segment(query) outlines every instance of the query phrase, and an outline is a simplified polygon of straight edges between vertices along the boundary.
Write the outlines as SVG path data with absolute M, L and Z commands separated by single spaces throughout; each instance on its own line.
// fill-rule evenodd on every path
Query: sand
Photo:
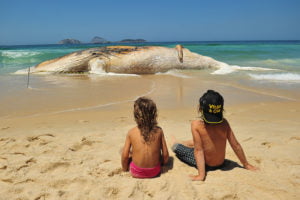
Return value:
M 300 199 L 300 134 L 300 107 L 299 88 L 278 88 L 275 83 L 261 85 L 253 84 L 243 84 L 238 80 L 221 77 L 206 77 L 205 73 L 195 72 L 186 72 L 181 78 L 168 75 L 157 75 L 124 77 L 66 76 L 32 76 L 31 89 L 22 88 L 23 76 L 18 76 L 14 86 L 9 91 L 0 86 L 1 95 L 0 126 L 0 199 L 31 199 L 35 200 L 56 199 L 201 199 Z M 239 161 L 228 144 L 226 157 L 233 164 L 225 171 L 219 170 L 208 172 L 205 182 L 192 182 L 187 175 L 197 173 L 196 169 L 188 166 L 179 161 L 168 146 L 171 158 L 169 164 L 163 168 L 162 176 L 152 179 L 133 179 L 128 172 L 122 172 L 119 150 L 123 146 L 127 131 L 135 125 L 132 114 L 133 100 L 138 96 L 147 95 L 155 101 L 159 110 L 159 125 L 163 128 L 168 145 L 172 134 L 181 140 L 191 139 L 190 121 L 197 118 L 196 106 L 198 98 L 207 89 L 215 89 L 223 94 L 225 101 L 225 115 L 243 148 L 250 163 L 261 169 L 255 173 L 239 167 Z

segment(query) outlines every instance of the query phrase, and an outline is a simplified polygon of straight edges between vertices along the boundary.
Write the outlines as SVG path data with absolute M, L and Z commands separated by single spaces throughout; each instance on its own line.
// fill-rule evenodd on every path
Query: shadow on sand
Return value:
M 170 156 L 167 164 L 162 166 L 161 173 L 164 174 L 162 173 L 166 173 L 170 170 L 173 169 L 174 158 L 171 156 Z
M 225 159 L 223 164 L 219 166 L 213 167 L 212 167 L 206 165 L 205 167 L 207 172 L 208 171 L 214 171 L 216 170 L 229 171 L 235 168 L 244 168 L 236 162 L 228 159 Z M 176 156 L 179 160 L 188 165 L 192 167 L 197 168 L 197 166 L 193 165 L 190 164 L 190 163 L 183 159 L 177 156 Z
M 228 159 L 225 159 L 224 163 L 223 164 L 221 168 L 220 166 L 220 170 L 225 171 L 229 171 L 235 168 L 244 168 L 236 162 L 233 161 Z

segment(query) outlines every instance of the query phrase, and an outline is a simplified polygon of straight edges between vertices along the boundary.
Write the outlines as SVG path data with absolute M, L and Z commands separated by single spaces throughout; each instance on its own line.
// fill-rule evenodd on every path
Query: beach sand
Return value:
M 300 199 L 300 193 L 300 117 L 300 88 L 282 89 L 266 84 L 259 87 L 255 84 L 246 84 L 220 76 L 208 76 L 202 72 L 185 72 L 181 78 L 169 75 L 127 76 L 112 76 L 102 77 L 81 75 L 75 76 L 33 76 L 30 83 L 31 89 L 26 89 L 25 76 L 14 76 L 14 86 L 0 86 L 1 95 L 0 126 L 0 199 L 31 199 L 35 200 L 56 199 L 207 199 Z M 190 122 L 198 116 L 196 111 L 198 99 L 208 89 L 215 89 L 223 95 L 225 100 L 225 115 L 243 148 L 250 163 L 260 168 L 257 172 L 248 171 L 240 167 L 239 161 L 228 144 L 226 158 L 231 161 L 227 169 L 208 172 L 205 182 L 192 182 L 187 175 L 197 173 L 196 169 L 188 166 L 178 160 L 171 150 L 170 144 L 171 134 L 182 140 L 191 139 Z M 163 171 L 159 178 L 148 179 L 133 179 L 128 172 L 122 172 L 119 150 L 123 146 L 127 131 L 135 125 L 132 114 L 133 100 L 145 94 L 157 103 L 159 114 L 158 121 L 165 134 L 171 158 L 168 166 L 163 167 Z

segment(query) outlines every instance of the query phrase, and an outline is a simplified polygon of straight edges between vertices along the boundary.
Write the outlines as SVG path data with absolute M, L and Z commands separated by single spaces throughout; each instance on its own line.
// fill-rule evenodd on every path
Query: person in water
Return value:
M 136 178 L 150 178 L 155 177 L 159 175 L 161 171 L 161 165 L 167 164 L 169 158 L 169 154 L 166 143 L 163 131 L 157 124 L 157 110 L 156 105 L 151 99 L 144 97 L 139 97 L 134 103 L 134 118 L 137 124 L 137 126 L 129 130 L 126 138 L 121 157 L 122 167 L 123 171 L 127 171 L 130 170 L 131 175 Z
M 199 180 L 203 181 L 205 179 L 207 170 L 213 170 L 221 168 L 224 166 L 226 146 L 226 141 L 228 141 L 237 156 L 245 169 L 252 170 L 256 170 L 257 168 L 248 163 L 242 147 L 237 140 L 227 120 L 223 116 L 224 99 L 219 93 L 209 89 L 199 100 L 199 105 L 198 110 L 201 114 L 201 120 L 195 120 L 191 122 L 191 129 L 193 140 L 180 143 L 175 140 L 172 145 L 172 149 L 178 158 L 189 165 L 196 167 L 198 171 L 198 175 L 192 175 L 191 180 Z

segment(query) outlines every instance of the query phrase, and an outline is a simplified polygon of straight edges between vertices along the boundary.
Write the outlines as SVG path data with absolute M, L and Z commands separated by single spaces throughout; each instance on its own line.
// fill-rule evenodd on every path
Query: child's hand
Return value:
M 204 181 L 205 177 L 206 176 L 196 175 L 189 175 L 189 177 L 190 177 L 192 181 Z
M 255 171 L 259 170 L 260 169 L 250 164 L 248 164 L 243 167 L 248 170 Z

